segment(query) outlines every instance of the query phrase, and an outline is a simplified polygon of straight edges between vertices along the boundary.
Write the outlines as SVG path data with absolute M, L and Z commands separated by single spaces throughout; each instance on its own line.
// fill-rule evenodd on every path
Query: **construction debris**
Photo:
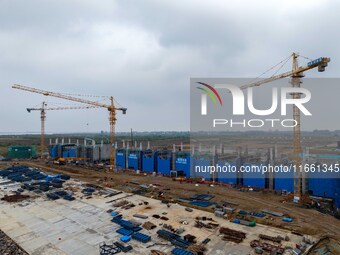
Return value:
M 124 193 L 122 191 L 118 191 L 116 192 L 112 192 L 105 196 L 103 197 L 106 198 L 118 195 Z M 108 201 L 111 202 L 113 201 Z
M 186 207 L 185 210 L 189 212 L 193 212 L 193 209 L 188 207 Z
M 116 203 L 111 206 L 115 207 L 120 207 L 125 205 L 129 203 L 127 200 L 123 200 L 121 201 Z
M 6 195 L 2 198 L 0 199 L 8 202 L 19 202 L 27 199 L 31 196 L 27 195 L 16 194 L 14 195 Z
M 148 217 L 149 216 L 138 214 L 134 214 L 133 217 L 144 219 L 147 219 Z
M 122 243 L 118 242 L 116 242 L 112 243 L 122 251 L 125 253 L 131 251 L 133 249 L 131 245 L 124 246 Z
M 278 243 L 282 243 L 280 242 L 284 239 L 283 238 L 279 236 L 275 237 L 270 236 L 262 234 L 261 235 L 260 233 L 259 238 L 264 240 L 268 240 Z
M 195 245 L 190 245 L 188 249 L 190 251 L 194 253 L 195 254 L 202 254 L 207 250 L 205 246 L 201 244 L 202 245 L 198 245 L 194 244 Z
M 164 239 L 170 241 L 172 244 L 184 249 L 189 248 L 187 247 L 191 244 L 190 243 L 182 238 L 177 234 L 173 233 L 163 229 L 159 230 L 158 229 L 157 233 L 159 237 Z
M 166 243 L 154 243 L 152 244 L 147 246 L 146 248 L 148 248 L 148 249 L 154 246 L 172 246 L 170 244 Z
M 196 243 L 196 236 L 190 235 L 192 234 L 188 234 L 184 236 L 184 240 L 185 240 L 191 243 Z
M 135 204 L 131 203 L 128 204 L 123 206 L 120 208 L 127 210 L 133 207 L 135 207 Z
M 161 218 L 160 217 L 159 215 L 155 214 L 151 216 L 157 219 Z
M 203 240 L 202 243 L 203 244 L 205 245 L 209 243 L 211 240 L 210 238 L 207 238 Z
M 133 194 L 128 194 L 130 195 L 127 195 L 123 197 L 118 198 L 113 200 L 108 201 L 105 203 L 110 203 L 123 199 L 133 196 Z
M 250 246 L 253 248 L 259 247 L 263 249 L 263 250 L 268 252 L 272 254 L 275 252 L 275 254 L 283 254 L 285 250 L 283 247 L 270 244 L 265 242 L 261 242 L 260 240 L 253 240 L 252 242 L 251 240 Z
M 151 250 L 151 251 L 150 255 L 166 255 L 166 253 L 156 250 Z
M 118 247 L 113 245 L 109 245 L 104 242 L 99 245 L 100 255 L 113 255 L 118 253 L 122 250 Z
M 149 221 L 146 222 L 141 226 L 145 229 L 150 230 L 156 228 L 156 225 Z
M 214 221 L 213 218 L 209 218 L 204 216 L 202 217 L 196 217 L 197 220 L 206 221 Z
M 201 221 L 197 220 L 195 222 L 195 227 L 200 228 L 215 229 L 219 226 L 219 224 L 210 222 L 209 223 L 205 223 Z

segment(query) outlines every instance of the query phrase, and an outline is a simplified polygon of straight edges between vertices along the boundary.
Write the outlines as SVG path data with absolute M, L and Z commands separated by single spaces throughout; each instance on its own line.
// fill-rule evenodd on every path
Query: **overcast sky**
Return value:
M 27 113 L 25 108 L 38 105 L 44 100 L 66 106 L 74 103 L 11 89 L 13 82 L 42 89 L 67 93 L 113 96 L 120 104 L 128 108 L 127 115 L 118 114 L 117 131 L 127 131 L 131 128 L 141 131 L 180 130 L 189 130 L 189 91 L 190 77 L 255 77 L 288 56 L 294 51 L 311 58 L 323 56 L 331 57 L 332 61 L 324 74 L 313 71 L 308 72 L 308 77 L 339 77 L 339 47 L 340 1 L 323 0 L 241 1 L 212 0 L 208 1 L 186 0 L 169 1 L 145 0 L 136 1 L 124 0 L 118 1 L 54 0 L 0 0 L 0 132 L 40 132 L 40 120 L 38 112 Z M 46 132 L 80 132 L 109 130 L 107 110 L 102 109 L 47 112 Z

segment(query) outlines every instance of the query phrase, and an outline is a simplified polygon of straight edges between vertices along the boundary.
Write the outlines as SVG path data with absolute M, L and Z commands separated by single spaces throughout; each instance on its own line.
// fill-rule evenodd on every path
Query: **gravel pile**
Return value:
M 0 229 L 0 254 L 3 255 L 28 255 L 28 253 L 23 250 L 10 238 L 2 231 Z

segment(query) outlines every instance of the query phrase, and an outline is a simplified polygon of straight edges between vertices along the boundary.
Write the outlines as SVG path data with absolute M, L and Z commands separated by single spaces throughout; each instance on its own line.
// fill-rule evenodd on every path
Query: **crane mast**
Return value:
M 303 72 L 310 70 L 317 67 L 319 72 L 323 72 L 327 66 L 331 58 L 321 57 L 307 63 L 307 66 L 299 67 L 298 60 L 299 55 L 295 53 L 292 53 L 292 71 L 287 72 L 257 81 L 244 85 L 239 88 L 244 89 L 251 87 L 260 86 L 267 83 L 280 79 L 284 78 L 291 77 L 291 81 L 292 87 L 300 88 L 301 84 L 301 78 L 304 77 Z M 302 174 L 300 170 L 300 165 L 302 168 L 301 152 L 302 154 L 301 145 L 301 132 L 300 109 L 295 105 L 293 105 L 293 118 L 296 124 L 296 125 L 293 129 L 293 160 L 296 170 L 294 174 L 294 195 L 299 199 L 304 192 L 303 189 Z M 295 99 L 300 99 L 302 94 L 298 93 L 292 93 L 291 96 Z
M 105 104 L 76 97 L 60 93 L 42 90 L 22 85 L 17 84 L 13 84 L 12 88 L 26 91 L 34 93 L 41 94 L 45 96 L 49 96 L 63 99 L 71 101 L 77 102 L 102 108 L 106 108 L 109 112 L 110 135 L 110 163 L 111 167 L 115 167 L 115 132 L 116 116 L 116 112 L 117 110 L 122 111 L 123 114 L 126 114 L 127 108 L 116 108 L 114 104 L 114 99 L 111 95 L 110 100 L 110 104 Z
M 44 156 L 45 144 L 44 138 L 45 134 L 45 124 L 46 116 L 45 109 L 46 103 L 44 102 L 42 102 L 41 115 L 41 157 L 43 160 Z
M 300 165 L 302 165 L 301 154 L 302 153 L 301 146 L 301 135 L 300 110 L 294 103 L 293 108 L 293 119 L 296 124 L 293 128 L 293 159 L 296 170 L 294 173 L 294 192 L 296 197 L 300 197 L 303 193 L 303 189 L 302 174 L 300 170 Z M 292 69 L 294 73 L 291 77 L 291 83 L 293 88 L 300 88 L 301 84 L 301 78 L 304 76 L 302 72 L 296 72 L 298 69 L 298 64 L 297 55 L 293 52 L 293 62 Z M 293 99 L 301 99 L 301 93 L 292 93 L 291 95 Z
M 47 104 L 46 102 L 42 102 L 42 104 L 41 108 L 26 108 L 27 112 L 36 111 L 40 111 L 41 127 L 41 151 L 41 158 L 44 159 L 45 143 L 45 130 L 46 112 L 48 110 L 64 110 L 83 109 L 96 108 L 96 106 L 82 106 L 66 107 L 62 107 L 46 108 Z

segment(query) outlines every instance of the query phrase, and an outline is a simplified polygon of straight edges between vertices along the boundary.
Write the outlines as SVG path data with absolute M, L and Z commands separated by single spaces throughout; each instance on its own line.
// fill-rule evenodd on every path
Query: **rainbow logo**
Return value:
M 196 82 L 199 84 L 205 86 L 206 88 L 199 87 L 196 88 L 199 89 L 205 92 L 205 94 L 209 95 L 209 96 L 215 105 L 217 103 L 216 99 L 217 97 L 218 100 L 219 102 L 222 107 L 222 102 L 221 98 L 219 94 L 211 85 L 201 82 Z M 209 89 L 205 89 L 207 88 L 208 88 Z M 214 97 L 216 96 L 216 98 Z

